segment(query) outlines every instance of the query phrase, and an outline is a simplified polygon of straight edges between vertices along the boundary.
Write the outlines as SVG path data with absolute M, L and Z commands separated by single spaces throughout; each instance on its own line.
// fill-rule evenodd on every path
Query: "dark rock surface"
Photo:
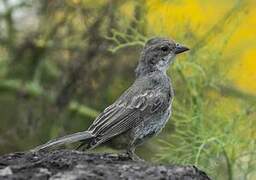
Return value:
M 163 179 L 176 180 L 209 180 L 210 178 L 203 172 L 192 166 L 177 166 L 155 165 L 145 162 L 135 162 L 123 157 L 111 154 L 90 154 L 82 152 L 69 150 L 58 150 L 51 152 L 29 153 L 18 153 L 8 154 L 0 157 L 0 179 L 25 179 L 23 180 L 32 179 L 38 179 L 43 180 L 47 179 L 54 180 L 80 180 L 84 179 L 102 180 L 114 180 L 119 179 L 134 180 L 139 179 L 154 180 L 158 179 L 165 180 Z

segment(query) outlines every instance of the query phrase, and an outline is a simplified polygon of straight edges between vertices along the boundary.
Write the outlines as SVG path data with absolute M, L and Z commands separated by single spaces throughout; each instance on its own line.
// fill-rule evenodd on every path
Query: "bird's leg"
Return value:
M 130 159 L 132 159 L 134 161 L 144 161 L 144 160 L 140 158 L 140 157 L 135 154 L 135 147 L 132 147 L 128 148 L 128 149 L 126 153 Z

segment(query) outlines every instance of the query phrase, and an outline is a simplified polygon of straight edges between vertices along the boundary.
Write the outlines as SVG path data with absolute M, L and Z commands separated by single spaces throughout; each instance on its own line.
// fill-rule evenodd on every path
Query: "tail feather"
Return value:
M 30 151 L 34 152 L 46 149 L 55 147 L 66 144 L 69 144 L 83 140 L 86 140 L 92 138 L 93 136 L 90 132 L 86 131 L 82 131 L 84 132 L 79 132 L 65 136 L 51 140 L 44 144 L 40 145 Z

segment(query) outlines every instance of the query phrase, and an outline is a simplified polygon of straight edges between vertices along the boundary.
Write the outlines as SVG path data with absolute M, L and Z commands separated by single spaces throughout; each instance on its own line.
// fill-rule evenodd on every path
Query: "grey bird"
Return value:
M 132 85 L 111 105 L 104 110 L 94 121 L 86 131 L 76 133 L 55 139 L 48 142 L 33 149 L 33 152 L 50 148 L 65 144 L 77 142 L 82 142 L 81 146 L 85 146 L 88 150 L 96 147 L 99 145 L 107 142 L 119 144 L 122 148 L 126 149 L 126 152 L 129 157 L 135 160 L 139 159 L 134 152 L 136 147 L 141 144 L 147 139 L 158 134 L 165 125 L 171 114 L 172 103 L 174 95 L 170 79 L 167 75 L 166 72 L 171 62 L 172 62 L 176 55 L 189 50 L 188 48 L 165 38 L 152 38 L 146 42 L 141 54 L 140 60 L 136 69 L 136 79 Z

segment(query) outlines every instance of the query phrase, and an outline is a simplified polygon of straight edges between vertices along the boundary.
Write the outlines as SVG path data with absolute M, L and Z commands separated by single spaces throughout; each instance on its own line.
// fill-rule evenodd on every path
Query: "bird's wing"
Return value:
M 164 98 L 166 98 L 162 92 L 158 90 L 147 90 L 142 93 L 132 93 L 132 95 L 128 95 L 124 98 L 120 98 L 118 101 L 107 108 L 101 113 L 88 130 L 100 140 L 97 142 L 102 142 L 106 141 L 112 137 L 122 133 L 128 130 L 133 127 L 135 127 L 143 120 L 145 116 L 150 116 L 151 114 L 163 111 L 168 108 L 169 104 Z

